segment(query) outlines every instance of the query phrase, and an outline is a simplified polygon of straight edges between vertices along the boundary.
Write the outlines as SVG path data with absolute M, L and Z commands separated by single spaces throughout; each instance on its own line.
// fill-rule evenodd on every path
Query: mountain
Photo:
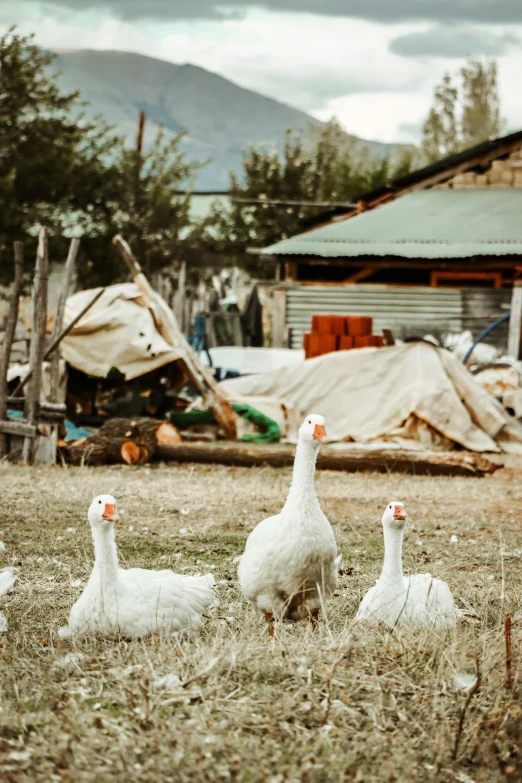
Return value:
M 244 88 L 214 73 L 190 64 L 180 65 L 136 54 L 116 51 L 74 50 L 55 50 L 57 57 L 53 66 L 59 71 L 62 90 L 69 92 L 79 90 L 83 99 L 89 101 L 88 116 L 101 115 L 133 144 L 136 137 L 139 110 L 146 111 L 145 145 L 152 143 L 160 124 L 169 133 L 188 132 L 183 148 L 189 160 L 212 161 L 200 171 L 197 183 L 199 190 L 222 190 L 228 188 L 228 172 L 230 168 L 240 168 L 241 150 L 248 142 L 273 142 L 282 140 L 287 129 L 306 130 L 311 126 L 321 127 L 322 123 L 303 112 Z M 393 150 L 394 145 L 360 140 L 376 155 L 384 155 Z

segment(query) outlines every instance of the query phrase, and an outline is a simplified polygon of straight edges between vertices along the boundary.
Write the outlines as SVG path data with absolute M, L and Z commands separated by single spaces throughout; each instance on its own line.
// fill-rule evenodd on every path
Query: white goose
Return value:
M 386 508 L 382 517 L 385 549 L 384 565 L 380 576 L 375 585 L 364 596 L 356 616 L 356 621 L 366 621 L 374 624 L 383 623 L 392 629 L 399 625 L 451 627 L 456 626 L 457 618 L 461 613 L 456 607 L 449 587 L 446 583 L 427 574 L 417 574 L 405 577 L 402 568 L 402 547 L 403 535 L 407 517 L 404 504 L 393 500 Z
M 17 578 L 15 569 L 11 567 L 7 567 L 0 571 L 0 596 L 7 592 L 13 585 Z M 7 618 L 0 611 L 0 632 L 6 632 L 8 625 Z
M 167 632 L 190 632 L 199 630 L 202 624 L 202 614 L 207 606 L 217 602 L 212 588 L 215 583 L 212 574 L 197 577 L 177 575 L 170 570 L 157 571 L 138 568 L 125 570 L 119 567 L 114 527 L 119 518 L 115 498 L 109 495 L 100 495 L 93 500 L 88 512 L 88 518 L 91 525 L 95 554 L 95 563 L 87 585 L 79 599 L 71 609 L 68 626 L 59 630 L 61 638 L 96 633 L 110 635 L 118 633 L 127 637 L 140 637 L 158 631 Z
M 298 621 L 309 617 L 315 627 L 321 606 L 336 587 L 340 560 L 333 531 L 318 502 L 314 487 L 315 464 L 320 444 L 326 437 L 323 416 L 310 414 L 300 428 L 294 463 L 293 480 L 285 505 L 280 513 L 259 523 L 248 537 L 244 554 L 239 559 L 239 582 L 244 595 L 255 607 L 263 612 L 269 628 L 269 640 L 274 636 L 274 618 Z

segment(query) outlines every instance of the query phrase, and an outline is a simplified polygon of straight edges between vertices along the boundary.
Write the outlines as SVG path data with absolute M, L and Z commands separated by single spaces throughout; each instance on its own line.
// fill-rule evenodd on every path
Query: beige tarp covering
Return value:
M 151 312 L 146 306 L 138 288 L 133 282 L 108 287 L 102 296 L 62 342 L 62 353 L 65 360 L 74 367 L 88 374 L 99 377 L 105 377 L 111 368 L 115 367 L 130 380 L 178 359 L 180 354 L 168 344 L 156 329 Z M 92 299 L 96 290 L 78 292 L 67 300 L 64 323 L 70 323 Z
M 449 449 L 456 443 L 472 451 L 522 451 L 522 426 L 507 415 L 501 405 L 476 383 L 472 375 L 447 351 L 423 342 L 380 349 L 363 349 L 333 353 L 304 362 L 302 366 L 259 375 L 242 377 L 223 382 L 218 386 L 232 402 L 262 396 L 279 399 L 297 410 L 300 418 L 311 412 L 325 415 L 329 441 L 353 440 L 359 442 L 386 440 L 398 442 L 405 446 L 414 441 L 430 449 Z

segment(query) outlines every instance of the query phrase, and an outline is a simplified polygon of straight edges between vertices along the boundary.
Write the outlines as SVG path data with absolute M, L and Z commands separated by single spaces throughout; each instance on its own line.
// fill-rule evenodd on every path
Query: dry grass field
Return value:
M 291 469 L 159 465 L 151 468 L 27 468 L 0 464 L 0 530 L 7 550 L 0 554 L 0 565 L 19 565 L 19 582 L 0 602 L 10 626 L 0 640 L 0 779 L 9 783 L 173 781 L 310 781 L 486 782 L 522 780 L 522 692 L 519 673 L 522 636 L 522 472 L 514 466 L 483 479 L 414 477 L 318 472 L 317 494 L 334 528 L 344 560 L 340 586 L 315 634 L 306 624 L 279 626 L 275 645 L 266 645 L 264 624 L 240 596 L 233 561 L 255 523 L 280 509 L 290 483 Z M 131 642 L 115 639 L 62 642 L 57 635 L 92 568 L 93 552 L 86 511 L 93 496 L 101 492 L 115 494 L 123 514 L 116 533 L 122 566 L 167 567 L 189 573 L 212 569 L 219 584 L 220 607 L 209 614 L 203 633 L 192 641 L 157 638 Z M 359 600 L 379 575 L 383 554 L 380 515 L 389 500 L 404 500 L 409 515 L 404 562 L 407 573 L 427 571 L 448 581 L 459 605 L 471 615 L 456 632 L 386 632 L 350 627 Z M 512 616 L 512 684 L 506 683 L 504 615 Z M 456 688 L 455 675 L 473 675 L 478 667 L 481 680 L 472 695 Z

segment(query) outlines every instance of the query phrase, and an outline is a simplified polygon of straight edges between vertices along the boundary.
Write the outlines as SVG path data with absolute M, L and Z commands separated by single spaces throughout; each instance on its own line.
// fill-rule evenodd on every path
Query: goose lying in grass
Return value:
M 452 627 L 456 625 L 457 617 L 462 613 L 456 607 L 449 587 L 446 583 L 427 574 L 403 575 L 402 562 L 402 549 L 403 535 L 407 517 L 404 504 L 394 500 L 386 508 L 382 517 L 385 555 L 383 568 L 377 583 L 364 596 L 355 619 L 376 624 L 380 622 L 393 629 L 398 625 Z
M 6 593 L 13 585 L 17 578 L 15 569 L 11 567 L 7 567 L 0 571 L 0 596 Z M 5 632 L 8 626 L 7 619 L 0 611 L 0 632 Z
M 269 628 L 269 640 L 274 636 L 274 619 L 287 619 L 295 621 L 310 618 L 315 626 L 320 608 L 336 587 L 340 560 L 333 531 L 318 502 L 314 487 L 315 464 L 320 444 L 326 437 L 324 417 L 312 414 L 307 416 L 300 428 L 295 457 L 292 483 L 285 505 L 280 513 L 259 523 L 248 538 L 244 554 L 239 559 L 239 582 L 244 595 L 255 607 L 263 612 Z
M 59 630 L 61 638 L 94 634 L 112 635 L 118 633 L 127 637 L 140 637 L 158 631 L 167 633 L 198 631 L 202 624 L 202 615 L 207 606 L 217 602 L 213 588 L 215 584 L 212 574 L 201 576 L 186 576 L 178 575 L 169 570 L 158 571 L 136 568 L 125 570 L 119 567 L 114 525 L 119 520 L 115 498 L 109 495 L 100 495 L 93 500 L 88 512 L 88 518 L 91 525 L 95 554 L 95 563 L 87 585 L 79 599 L 71 609 L 68 626 Z

